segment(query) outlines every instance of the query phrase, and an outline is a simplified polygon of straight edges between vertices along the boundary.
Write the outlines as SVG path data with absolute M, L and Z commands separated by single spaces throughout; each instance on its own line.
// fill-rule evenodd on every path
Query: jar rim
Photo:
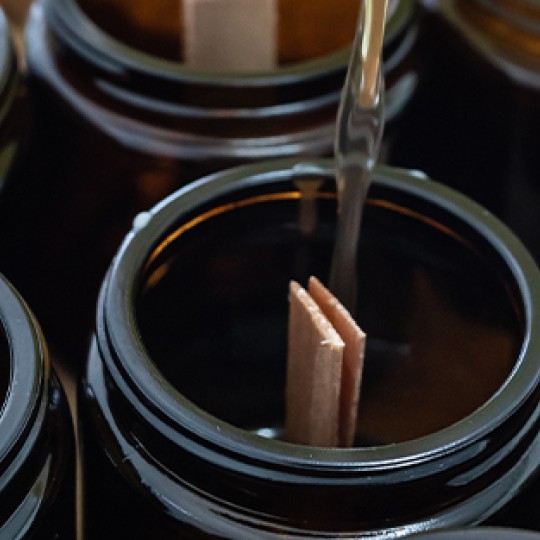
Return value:
M 9 380 L 3 405 L 0 403 L 0 462 L 6 457 L 29 426 L 41 403 L 40 398 L 49 365 L 45 360 L 44 351 L 33 317 L 20 295 L 6 279 L 0 276 L 0 320 L 9 350 L 7 361 L 9 365 Z M 6 361 L 1 357 L 0 361 Z
M 87 56 L 93 56 L 100 63 L 115 71 L 124 68 L 129 70 L 140 71 L 152 76 L 157 76 L 188 83 L 221 86 L 233 86 L 238 85 L 256 87 L 269 85 L 285 85 L 294 84 L 301 80 L 317 79 L 324 73 L 341 70 L 347 65 L 350 54 L 350 46 L 320 57 L 286 66 L 281 66 L 273 70 L 257 72 L 232 72 L 216 73 L 211 71 L 189 68 L 179 63 L 160 58 L 125 44 L 99 28 L 83 11 L 75 0 L 43 0 L 52 11 L 51 24 L 64 29 L 63 33 L 75 48 Z M 401 32 L 411 19 L 414 11 L 414 0 L 398 0 L 387 25 L 385 35 L 385 42 L 390 43 Z M 83 45 L 90 48 L 85 54 Z
M 205 412 L 181 395 L 161 374 L 147 353 L 138 331 L 133 301 L 136 290 L 138 272 L 170 225 L 191 206 L 254 183 L 289 179 L 293 173 L 333 176 L 333 160 L 320 160 L 301 164 L 296 158 L 239 167 L 204 178 L 181 189 L 164 200 L 149 212 L 140 215 L 117 253 L 104 287 L 98 317 L 106 329 L 106 339 L 115 359 L 105 358 L 106 362 L 119 362 L 133 389 L 175 425 L 189 425 L 195 434 L 210 441 L 214 445 L 251 458 L 296 467 L 308 466 L 330 470 L 345 467 L 368 470 L 398 467 L 410 462 L 419 463 L 451 453 L 476 442 L 494 430 L 502 418 L 518 408 L 530 395 L 540 379 L 540 335 L 531 332 L 536 323 L 540 293 L 540 272 L 532 258 L 512 232 L 496 218 L 468 198 L 448 187 L 404 171 L 380 166 L 374 181 L 390 188 L 402 190 L 438 206 L 461 219 L 493 247 L 510 271 L 522 297 L 524 317 L 523 342 L 514 368 L 501 387 L 489 400 L 468 416 L 441 430 L 423 437 L 391 445 L 340 449 L 315 448 L 264 438 L 231 425 Z

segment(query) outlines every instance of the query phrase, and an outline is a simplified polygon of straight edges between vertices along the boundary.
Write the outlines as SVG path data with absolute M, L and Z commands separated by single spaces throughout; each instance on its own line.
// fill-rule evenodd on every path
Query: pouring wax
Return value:
M 356 256 L 363 209 L 371 180 L 372 171 L 378 155 L 384 121 L 383 86 L 381 58 L 387 7 L 387 1 L 370 0 L 362 4 L 351 58 L 337 116 L 337 130 L 335 144 L 337 194 L 338 198 L 338 224 L 330 277 L 330 287 L 343 304 L 351 311 L 355 309 L 356 295 Z M 337 401 L 341 400 L 339 419 L 339 446 L 350 446 L 353 442 L 365 337 L 345 308 L 316 280 L 312 278 L 310 284 L 320 302 L 326 306 L 325 315 L 331 314 L 349 340 L 346 357 L 332 362 L 325 360 L 328 353 L 333 360 L 337 354 L 327 338 L 318 343 L 314 340 L 325 337 L 316 330 L 319 318 L 314 318 L 314 308 L 305 303 L 291 301 L 289 340 L 287 400 L 287 429 L 293 431 L 287 435 L 293 441 L 305 441 L 309 444 L 321 444 L 320 431 L 327 433 L 328 438 L 322 440 L 325 446 L 335 446 L 333 434 L 337 437 L 338 424 L 334 415 L 328 416 L 329 411 L 338 410 Z M 335 361 L 343 364 L 343 380 L 333 375 Z M 299 291 L 296 286 L 291 289 L 292 298 Z M 299 315 L 300 305 L 305 309 L 303 316 Z M 318 424 L 328 422 L 325 430 Z M 303 427 L 299 416 L 304 414 Z M 303 387 L 302 379 L 307 381 Z

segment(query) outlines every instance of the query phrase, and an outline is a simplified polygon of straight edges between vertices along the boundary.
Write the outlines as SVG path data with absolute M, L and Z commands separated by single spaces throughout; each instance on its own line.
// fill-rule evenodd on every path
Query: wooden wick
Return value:
M 300 444 L 319 446 L 338 446 L 339 396 L 341 380 L 342 358 L 344 343 L 322 312 L 304 288 L 294 281 L 290 283 L 290 301 L 286 402 L 286 430 L 288 441 Z
M 294 281 L 290 285 L 289 343 L 288 350 L 285 427 L 287 438 L 290 442 L 315 446 L 334 447 L 338 446 L 347 447 L 353 444 L 356 427 L 357 411 L 365 345 L 365 335 L 342 305 L 317 279 L 312 277 L 307 291 Z
M 339 436 L 339 446 L 348 447 L 353 445 L 356 428 L 356 421 L 364 359 L 366 335 L 358 326 L 350 314 L 338 300 L 314 277 L 310 277 L 308 291 L 342 339 L 345 345 L 343 352 L 343 357 L 341 377 Z
M 277 63 L 278 0 L 183 0 L 181 4 L 184 30 L 184 63 L 191 68 L 223 72 L 275 70 Z

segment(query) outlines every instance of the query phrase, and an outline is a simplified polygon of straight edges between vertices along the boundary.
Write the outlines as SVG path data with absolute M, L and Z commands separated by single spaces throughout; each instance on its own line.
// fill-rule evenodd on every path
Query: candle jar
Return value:
M 537 148 L 540 143 L 540 61 L 540 4 L 534 0 L 425 0 L 422 4 L 426 7 L 421 35 L 426 75 L 421 92 L 410 115 L 409 130 L 404 131 L 391 163 L 402 166 L 413 166 L 469 195 L 493 212 L 514 230 L 537 259 L 540 255 L 540 241 L 536 231 L 539 226 L 537 207 L 540 200 L 540 184 L 537 173 L 539 164 Z
M 190 184 L 137 218 L 114 259 L 100 292 L 95 333 L 81 386 L 80 402 L 85 453 L 85 504 L 88 538 L 147 538 L 150 534 L 164 538 L 392 538 L 430 528 L 512 519 L 502 512 L 516 499 L 529 521 L 537 519 L 538 488 L 533 482 L 540 459 L 539 443 L 540 347 L 537 325 L 540 274 L 531 257 L 505 226 L 479 206 L 445 186 L 386 166 L 377 170 L 365 210 L 359 249 L 357 319 L 368 337 L 355 443 L 352 448 L 321 448 L 292 444 L 282 440 L 287 344 L 287 298 L 289 279 L 305 284 L 309 274 L 327 280 L 335 232 L 336 206 L 334 173 L 331 160 L 305 163 L 288 160 L 236 168 Z M 108 519 L 108 509 L 115 508 L 115 520 Z
M 86 349 L 92 325 L 92 314 L 100 282 L 114 252 L 136 213 L 147 209 L 180 186 L 204 174 L 244 162 L 297 155 L 323 156 L 332 152 L 336 111 L 345 73 L 358 10 L 358 1 L 318 2 L 322 13 L 314 12 L 314 29 L 300 48 L 293 47 L 304 38 L 295 34 L 301 28 L 310 30 L 313 2 L 281 1 L 285 31 L 280 33 L 280 64 L 272 71 L 241 73 L 218 73 L 188 68 L 181 63 L 179 33 L 179 3 L 162 0 L 149 9 L 130 1 L 38 0 L 31 11 L 27 33 L 29 81 L 37 123 L 24 206 L 32 205 L 31 218 L 17 234 L 27 247 L 21 257 L 18 287 L 34 308 L 51 341 L 68 351 Z M 388 134 L 408 102 L 417 78 L 414 56 L 417 30 L 416 5 L 412 0 L 393 1 L 385 45 L 389 103 Z M 296 24 L 304 12 L 303 25 Z
M 18 539 L 71 540 L 75 539 L 75 469 L 73 431 L 66 398 L 58 379 L 51 368 L 43 336 L 34 318 L 18 294 L 5 279 L 0 278 L 0 535 L 2 539 Z

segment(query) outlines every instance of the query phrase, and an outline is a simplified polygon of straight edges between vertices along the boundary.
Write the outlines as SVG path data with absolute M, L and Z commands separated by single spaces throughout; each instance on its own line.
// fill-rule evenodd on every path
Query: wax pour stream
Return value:
M 355 313 L 356 301 L 357 249 L 363 210 L 375 163 L 378 157 L 384 122 L 384 111 L 382 63 L 381 57 L 388 0 L 363 0 L 350 61 L 337 115 L 337 130 L 335 142 L 335 154 L 338 209 L 337 231 L 330 276 L 330 289 L 351 314 Z
M 314 278 L 310 278 L 307 291 L 294 281 L 289 285 L 289 316 L 285 430 L 287 439 L 292 443 L 331 447 L 351 447 L 354 441 L 366 337 L 351 315 L 354 311 L 356 295 L 356 256 L 362 213 L 379 147 L 383 128 L 383 81 L 381 71 L 381 53 L 388 0 L 363 0 L 349 67 L 338 112 L 335 148 L 338 207 L 338 225 L 331 272 L 330 286 L 333 294 Z

